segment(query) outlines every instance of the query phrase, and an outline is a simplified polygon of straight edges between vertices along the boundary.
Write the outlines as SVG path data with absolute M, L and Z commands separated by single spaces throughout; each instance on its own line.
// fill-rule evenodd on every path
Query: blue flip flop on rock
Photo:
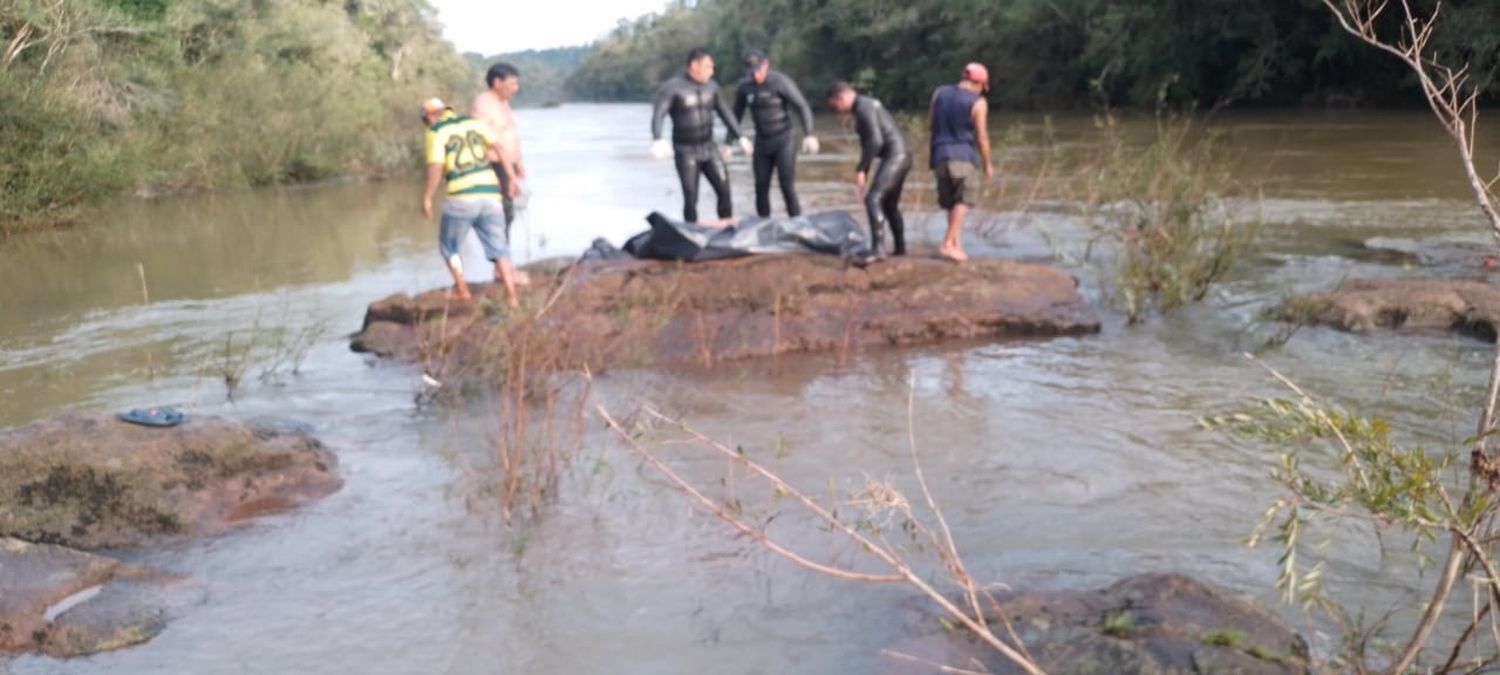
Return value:
M 151 408 L 138 408 L 125 412 L 119 413 L 118 417 L 123 421 L 144 426 L 157 427 L 170 427 L 182 423 L 186 418 L 183 413 L 172 407 L 153 407 Z

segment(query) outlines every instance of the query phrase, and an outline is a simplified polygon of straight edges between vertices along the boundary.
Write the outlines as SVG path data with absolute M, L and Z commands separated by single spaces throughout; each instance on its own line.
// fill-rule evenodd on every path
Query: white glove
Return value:
M 747 137 L 740 137 L 738 140 L 738 144 L 744 155 L 748 156 L 753 153 L 753 144 Z
M 801 149 L 803 154 L 812 155 L 818 154 L 820 150 L 820 146 L 816 137 L 810 135 L 805 137 L 802 142 Z
M 659 139 L 652 142 L 649 153 L 654 159 L 666 159 L 672 157 L 672 151 L 669 140 L 664 139 Z

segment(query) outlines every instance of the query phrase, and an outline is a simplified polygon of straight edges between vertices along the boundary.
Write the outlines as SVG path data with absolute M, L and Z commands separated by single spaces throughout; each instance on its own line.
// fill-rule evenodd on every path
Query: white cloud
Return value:
M 589 43 L 612 30 L 621 18 L 634 18 L 644 14 L 663 10 L 666 0 L 432 0 L 444 28 L 444 35 L 461 50 L 491 54 Z

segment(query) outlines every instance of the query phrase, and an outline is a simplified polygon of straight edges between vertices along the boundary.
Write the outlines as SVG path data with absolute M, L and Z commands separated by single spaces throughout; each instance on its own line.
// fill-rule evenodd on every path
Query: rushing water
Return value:
M 3 665 L 18 673 L 817 673 L 879 670 L 879 649 L 908 635 L 907 588 L 860 585 L 817 577 L 775 559 L 690 505 L 621 450 L 593 423 L 556 504 L 524 531 L 508 529 L 462 467 L 485 455 L 495 423 L 487 403 L 440 411 L 414 405 L 418 372 L 348 352 L 346 338 L 371 300 L 443 284 L 433 223 L 420 220 L 415 183 L 342 184 L 142 202 L 123 198 L 77 228 L 7 242 L 0 250 L 0 425 L 20 424 L 68 410 L 113 410 L 149 403 L 177 403 L 198 414 L 289 417 L 310 423 L 340 455 L 346 489 L 316 505 L 261 520 L 221 538 L 131 554 L 129 559 L 189 574 L 204 599 L 175 613 L 167 630 L 147 645 L 67 662 L 27 656 Z M 1257 316 L 1288 293 L 1326 288 L 1349 276 L 1479 273 L 1477 261 L 1457 256 L 1434 271 L 1369 255 L 1365 242 L 1410 249 L 1485 242 L 1448 144 L 1424 114 L 1298 113 L 1227 116 L 1217 121 L 1243 184 L 1258 187 L 1263 248 L 1202 304 L 1133 328 L 1108 313 L 1103 334 L 1076 339 L 948 345 L 727 366 L 711 372 L 611 373 L 594 382 L 599 399 L 618 406 L 646 400 L 763 457 L 810 491 L 872 475 L 910 486 L 906 439 L 908 390 L 925 467 L 975 575 L 1027 587 L 1082 587 L 1148 571 L 1182 571 L 1274 601 L 1275 552 L 1240 543 L 1275 491 L 1266 476 L 1275 449 L 1199 430 L 1195 420 L 1251 397 L 1278 394 L 1278 385 L 1242 355 L 1270 334 Z M 621 243 L 652 209 L 679 210 L 672 165 L 647 159 L 646 107 L 580 106 L 518 112 L 532 180 L 527 216 L 517 224 L 515 254 L 522 260 L 577 253 L 597 236 Z M 1348 407 L 1389 417 L 1403 437 L 1437 446 L 1465 436 L 1488 359 L 1486 346 L 1456 337 L 1357 336 L 1307 328 L 1264 362 Z M 1377 607 L 1418 601 L 1421 586 L 1404 557 L 1380 558 L 1367 535 L 1346 531 L 1330 547 L 1329 586 L 1343 598 Z M 1001 215 L 988 238 L 969 237 L 971 252 L 1006 257 L 1047 258 L 1051 241 L 1079 242 L 1085 232 L 1062 208 Z M 851 207 L 852 145 L 833 120 L 821 120 L 827 152 L 801 164 L 803 200 L 814 208 Z M 1042 121 L 1030 118 L 1000 153 L 1009 184 L 1019 194 L 1037 165 Z M 929 173 L 917 170 L 909 199 L 918 254 L 936 247 Z M 1093 126 L 1083 117 L 1056 123 L 1061 148 L 1085 143 Z M 716 486 L 721 466 L 698 454 L 680 464 L 689 475 Z M 737 158 L 730 171 L 740 212 L 750 208 L 748 164 Z M 825 540 L 815 533 L 789 537 L 815 553 Z M 1089 275 L 1082 274 L 1089 299 L 1107 303 Z M 225 374 L 243 379 L 230 399 Z M 791 454 L 771 460 L 776 443 Z

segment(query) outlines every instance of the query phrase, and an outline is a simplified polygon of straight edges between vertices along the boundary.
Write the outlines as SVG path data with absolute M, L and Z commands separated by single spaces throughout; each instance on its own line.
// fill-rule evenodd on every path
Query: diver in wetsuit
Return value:
M 713 116 L 717 113 L 727 128 L 726 143 L 733 143 L 737 138 L 742 149 L 749 155 L 752 148 L 748 139 L 743 138 L 716 83 L 712 81 L 714 65 L 711 55 L 704 49 L 694 49 L 689 55 L 685 72 L 665 82 L 656 95 L 652 119 L 653 155 L 663 158 L 667 153 L 667 141 L 662 138 L 662 122 L 669 113 L 673 124 L 671 146 L 683 191 L 685 222 L 697 222 L 697 204 L 699 175 L 706 177 L 717 195 L 717 214 L 723 220 L 733 213 L 727 172 L 722 155 L 713 140 Z
M 742 121 L 746 109 L 750 109 L 756 131 L 753 154 L 753 165 L 757 214 L 762 217 L 770 216 L 770 182 L 773 169 L 777 174 L 788 215 L 795 217 L 802 213 L 794 185 L 796 148 L 792 117 L 794 112 L 805 136 L 802 143 L 802 152 L 814 155 L 818 150 L 818 142 L 813 133 L 813 116 L 809 105 L 795 82 L 783 73 L 772 70 L 766 54 L 759 50 L 749 50 L 745 55 L 746 76 L 738 86 L 734 107 L 735 121 Z
M 904 221 L 899 209 L 899 203 L 905 180 L 913 163 L 905 140 L 893 117 L 880 101 L 868 96 L 858 94 L 848 83 L 840 81 L 830 87 L 827 94 L 830 107 L 843 114 L 852 114 L 861 143 L 861 154 L 853 181 L 861 191 L 871 230 L 872 251 L 878 259 L 882 248 L 883 230 L 887 224 L 892 232 L 894 242 L 893 255 L 906 254 L 904 235 Z M 873 179 L 867 182 L 867 172 L 877 156 L 881 163 Z

